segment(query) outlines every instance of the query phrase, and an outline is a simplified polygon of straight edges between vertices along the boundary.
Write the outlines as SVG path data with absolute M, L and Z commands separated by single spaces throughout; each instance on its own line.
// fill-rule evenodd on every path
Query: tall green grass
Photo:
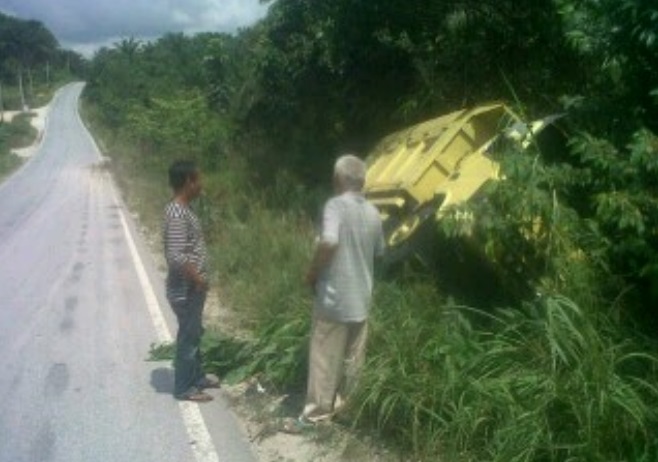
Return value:
M 619 329 L 603 316 L 587 313 L 570 300 L 560 296 L 547 297 L 514 309 L 502 309 L 490 314 L 442 301 L 424 282 L 403 288 L 388 283 L 379 290 L 369 349 L 369 359 L 358 394 L 353 401 L 353 412 L 360 424 L 373 427 L 426 460 L 467 461 L 575 461 L 652 460 L 657 454 L 653 429 L 657 422 L 656 357 L 642 352 L 639 346 L 623 338 Z
M 261 197 L 252 191 L 244 191 L 245 166 L 233 164 L 233 168 L 218 172 L 209 185 L 209 196 L 206 205 L 216 205 L 201 212 L 202 219 L 213 229 L 210 246 L 211 256 L 222 300 L 232 308 L 235 321 L 231 328 L 250 332 L 249 339 L 236 351 L 232 360 L 226 361 L 226 355 L 232 347 L 219 339 L 214 354 L 210 352 L 210 362 L 214 356 L 220 372 L 231 380 L 239 380 L 251 375 L 262 374 L 269 383 L 279 388 L 299 388 L 305 379 L 307 339 L 310 326 L 311 294 L 302 282 L 313 242 L 312 224 L 300 211 L 273 209 L 266 205 L 273 197 Z
M 652 429 L 658 422 L 655 407 L 658 399 L 656 357 L 648 352 L 656 349 L 633 340 L 600 306 L 582 306 L 555 291 L 519 306 L 487 312 L 460 305 L 438 293 L 431 277 L 403 273 L 397 280 L 378 280 L 372 316 L 367 364 L 357 393 L 351 401 L 351 414 L 359 428 L 371 428 L 422 460 L 479 461 L 651 460 L 657 454 Z M 284 212 L 268 206 L 265 200 L 234 186 L 228 171 L 214 190 L 223 192 L 224 204 L 214 211 L 220 232 L 213 244 L 214 259 L 225 296 L 252 335 L 239 349 L 219 340 L 213 354 L 218 364 L 236 380 L 257 373 L 280 387 L 303 388 L 311 299 L 300 281 L 312 249 L 312 222 L 294 206 Z M 570 259 L 559 278 L 575 273 L 584 291 L 590 273 L 579 267 L 588 261 Z M 583 301 L 599 301 L 597 297 L 581 294 Z
M 645 344 L 632 332 L 628 334 L 602 302 L 588 270 L 589 260 L 566 253 L 558 273 L 543 285 L 545 295 L 519 306 L 487 312 L 461 305 L 438 292 L 435 283 L 426 275 L 406 274 L 394 280 L 377 280 L 368 347 L 368 360 L 348 411 L 356 427 L 373 430 L 414 459 L 430 461 L 658 461 L 658 443 L 653 431 L 658 422 L 657 362 L 654 345 Z M 220 298 L 233 312 L 232 326 L 210 326 L 214 333 L 203 340 L 207 363 L 229 380 L 238 381 L 257 374 L 276 387 L 302 391 L 306 373 L 306 355 L 311 313 L 311 296 L 301 281 L 312 249 L 313 225 L 308 213 L 310 201 L 285 174 L 267 196 L 260 190 L 239 156 L 224 156 L 205 172 L 206 193 L 197 210 L 204 223 L 213 262 L 214 285 L 219 288 Z M 152 208 L 142 216 L 159 217 L 161 201 L 166 200 L 166 167 L 170 154 L 148 157 L 134 148 L 114 152 L 119 165 L 114 167 L 134 204 Z

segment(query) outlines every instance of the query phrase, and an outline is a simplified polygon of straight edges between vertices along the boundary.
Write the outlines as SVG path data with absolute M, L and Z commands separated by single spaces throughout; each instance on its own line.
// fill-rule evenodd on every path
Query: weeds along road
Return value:
M 202 405 L 176 402 L 171 395 L 173 375 L 168 362 L 146 362 L 150 344 L 169 339 L 176 330 L 162 297 L 162 285 L 114 189 L 109 174 L 98 166 L 99 155 L 93 142 L 80 120 L 76 109 L 83 84 L 72 84 L 59 91 L 52 104 L 42 145 L 30 162 L 0 186 L 0 462 L 147 462 L 238 462 L 255 460 L 253 452 L 219 391 L 214 402 Z

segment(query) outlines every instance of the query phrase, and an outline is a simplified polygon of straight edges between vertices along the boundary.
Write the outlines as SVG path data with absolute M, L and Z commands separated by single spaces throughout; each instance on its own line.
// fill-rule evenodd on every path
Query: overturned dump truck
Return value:
M 561 115 L 555 115 L 526 124 L 507 105 L 500 103 L 490 103 L 473 108 L 456 111 L 402 130 L 386 137 L 378 143 L 367 159 L 368 168 L 364 193 L 379 210 L 383 221 L 385 235 L 390 253 L 395 254 L 397 249 L 405 248 L 421 225 L 430 220 L 440 220 L 448 207 L 462 203 L 472 198 L 486 182 L 499 178 L 499 166 L 492 156 L 503 140 L 518 143 L 524 149 L 532 142 L 534 136 Z

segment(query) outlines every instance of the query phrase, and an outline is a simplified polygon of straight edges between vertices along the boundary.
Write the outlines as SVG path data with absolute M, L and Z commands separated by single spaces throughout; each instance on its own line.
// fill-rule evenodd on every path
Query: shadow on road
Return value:
M 169 368 L 158 368 L 151 372 L 150 384 L 157 393 L 161 393 L 170 394 L 173 392 L 174 382 L 174 373 L 173 369 Z

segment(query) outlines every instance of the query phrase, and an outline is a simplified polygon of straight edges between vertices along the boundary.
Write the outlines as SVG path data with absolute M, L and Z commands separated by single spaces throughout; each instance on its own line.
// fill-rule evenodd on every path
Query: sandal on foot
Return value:
M 201 403 L 202 402 L 208 402 L 213 400 L 213 397 L 210 395 L 201 391 L 192 391 L 176 397 L 179 400 L 181 400 Z
M 291 418 L 287 418 L 283 420 L 280 430 L 285 433 L 292 434 L 301 434 L 307 432 L 311 430 L 315 427 L 314 423 L 303 417 L 296 418 L 298 419 Z

